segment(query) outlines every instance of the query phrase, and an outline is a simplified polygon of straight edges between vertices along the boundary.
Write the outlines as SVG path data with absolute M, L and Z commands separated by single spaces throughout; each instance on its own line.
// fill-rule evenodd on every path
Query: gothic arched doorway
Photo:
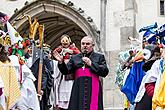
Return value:
M 58 46 L 60 42 L 60 38 L 62 34 L 68 34 L 71 38 L 74 43 L 76 43 L 76 46 L 80 47 L 80 40 L 83 36 L 88 35 L 94 38 L 96 45 L 95 49 L 99 51 L 101 50 L 100 48 L 100 44 L 99 35 L 95 25 L 94 25 L 93 21 L 89 17 L 85 17 L 83 12 L 81 12 L 80 8 L 78 9 L 77 10 L 74 6 L 73 8 L 73 3 L 69 2 L 69 3 L 58 1 L 43 0 L 41 1 L 35 1 L 25 6 L 20 10 L 13 15 L 10 19 L 10 22 L 15 25 L 16 28 L 21 35 L 28 36 L 29 31 L 29 27 L 28 20 L 26 19 L 21 19 L 23 15 L 27 14 L 31 16 L 32 20 L 33 19 L 36 17 L 37 17 L 40 24 L 44 24 L 45 28 L 45 32 L 44 39 L 45 43 L 51 45 L 52 49 Z

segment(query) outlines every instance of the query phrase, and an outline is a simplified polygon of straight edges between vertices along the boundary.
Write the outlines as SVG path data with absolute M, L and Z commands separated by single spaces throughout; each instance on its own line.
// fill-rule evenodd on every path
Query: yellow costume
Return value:
M 163 110 L 165 109 L 165 71 L 164 71 L 161 77 L 161 80 L 158 88 L 155 92 L 153 96 L 152 102 L 152 106 L 153 110 L 157 109 L 155 108 L 157 107 L 161 107 L 162 109 Z
M 6 98 L 6 106 L 7 110 L 11 108 L 16 102 L 20 96 L 20 91 L 16 75 L 14 67 L 11 65 L 12 64 L 8 62 L 4 63 L 0 62 L 0 77 L 2 78 L 4 85 L 4 94 Z

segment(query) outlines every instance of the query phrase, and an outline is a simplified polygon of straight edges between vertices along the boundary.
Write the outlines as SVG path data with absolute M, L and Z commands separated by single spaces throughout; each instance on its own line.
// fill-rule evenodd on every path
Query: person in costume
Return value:
M 159 67 L 160 69 L 160 60 L 161 56 L 160 49 L 158 46 L 151 44 L 150 44 L 144 48 L 150 51 L 147 52 L 150 52 L 150 56 L 148 60 L 147 59 L 142 67 L 143 71 L 145 71 L 145 75 L 142 80 L 140 87 L 135 99 L 136 107 L 135 105 L 135 110 L 152 110 L 152 99 L 154 92 L 155 85 L 157 77 L 160 72 Z
M 40 110 L 39 103 L 36 90 L 34 83 L 34 82 L 36 79 L 29 68 L 27 67 L 26 62 L 25 55 L 28 51 L 28 46 L 30 45 L 30 41 L 29 43 L 28 39 L 24 39 L 23 41 L 17 41 L 19 42 L 13 45 L 8 49 L 9 57 L 12 63 L 15 68 L 17 75 L 18 82 L 20 86 L 21 93 L 21 97 L 15 105 L 13 109 L 18 109 L 22 110 L 31 109 L 36 110 Z
M 8 110 L 12 108 L 17 102 L 21 95 L 19 87 L 21 87 L 18 84 L 16 74 L 16 72 L 14 68 L 11 63 L 11 61 L 8 56 L 4 46 L 1 43 L 0 45 L 0 77 L 2 81 L 1 81 L 3 84 L 2 88 L 0 89 L 1 97 L 0 104 L 1 102 L 1 108 L 4 108 L 1 110 Z
M 65 61 L 63 61 L 67 64 L 71 56 L 76 54 L 80 53 L 79 49 L 76 47 L 74 43 L 73 44 L 69 36 L 65 34 L 61 36 L 61 44 L 59 47 L 55 48 L 55 49 L 59 54 L 63 56 Z
M 16 81 L 19 86 L 20 96 L 20 97 L 14 105 L 13 104 L 11 109 L 16 109 L 25 110 L 29 109 L 40 110 L 37 95 L 36 90 L 33 82 L 35 79 L 35 78 L 28 67 L 25 64 L 26 60 L 25 60 L 24 56 L 27 51 L 27 46 L 31 45 L 19 35 L 19 34 L 13 27 L 9 22 L 6 15 L 4 14 L 1 18 L 1 12 L 0 14 L 0 20 L 2 20 L 3 26 L 3 30 L 8 33 L 8 36 L 6 36 L 3 38 L 5 42 L 5 47 L 7 47 L 6 50 L 8 50 L 8 55 L 10 55 L 9 58 L 11 62 L 11 65 L 14 66 L 12 72 L 16 71 L 16 76 L 17 80 Z M 15 94 L 17 94 L 17 91 L 13 90 L 11 92 Z M 12 77 L 14 78 L 13 75 Z M 7 108 L 6 110 L 8 110 Z
M 52 87 L 53 87 L 54 83 L 54 79 L 53 75 L 54 71 L 51 64 L 52 60 L 49 57 L 49 52 L 47 52 L 47 51 L 43 46 L 43 57 L 42 61 L 43 59 L 42 66 L 42 75 L 41 88 L 42 94 L 40 94 L 42 98 L 40 100 L 40 106 L 41 110 L 46 110 L 51 108 L 52 106 L 49 101 L 50 101 L 49 99 Z M 39 66 L 40 62 L 40 58 L 37 57 L 35 61 L 30 68 L 33 73 L 36 79 L 37 78 L 38 78 Z M 38 91 L 38 79 L 35 82 L 35 86 Z
M 74 74 L 75 76 L 74 84 L 73 84 L 71 96 L 69 104 L 68 110 L 103 110 L 103 99 L 102 88 L 101 83 L 99 77 L 105 77 L 108 75 L 109 69 L 108 69 L 104 55 L 100 53 L 94 52 L 94 44 L 93 40 L 90 36 L 86 36 L 82 38 L 81 43 L 81 53 L 77 54 L 78 55 L 73 55 L 67 64 L 67 66 L 64 62 L 64 61 L 63 57 L 60 56 L 57 51 L 54 51 L 54 57 L 59 61 L 58 66 L 62 74 Z
M 63 75 L 61 74 L 60 84 L 59 86 L 59 90 L 58 107 L 62 109 L 60 110 L 67 109 L 68 107 L 68 106 L 70 98 L 72 86 L 73 85 L 74 75 L 72 74 L 67 75 Z M 70 59 L 72 55 L 76 55 L 76 54 L 80 53 L 80 52 L 77 47 L 76 47 L 74 43 L 72 43 L 70 38 L 69 36 L 65 34 L 66 35 L 62 35 L 61 38 L 61 45 L 59 47 L 55 48 L 55 52 L 56 50 L 62 57 L 63 55 L 63 58 L 66 65 Z
M 1 84 L 0 91 L 0 109 L 3 110 L 7 110 L 12 108 L 17 102 L 21 95 L 18 83 L 17 82 L 16 72 L 15 69 L 11 63 L 11 61 L 8 56 L 8 54 L 6 50 L 6 46 L 7 42 L 6 42 L 7 40 L 5 39 L 6 35 L 6 26 L 5 24 L 9 18 L 7 15 L 1 12 L 0 13 L 0 75 L 1 81 L 0 86 Z M 16 92 L 13 92 L 14 91 Z
M 157 78 L 154 90 L 154 94 L 152 98 L 152 110 L 164 110 L 165 108 L 165 92 L 164 90 L 165 86 L 164 88 L 165 84 L 165 75 L 164 66 L 165 62 L 164 64 L 165 60 L 164 62 L 165 56 L 165 52 L 163 48 L 161 55 L 161 59 L 157 61 L 155 61 L 155 63 L 158 62 L 157 65 L 158 63 L 157 68 L 158 66 L 160 71 L 158 71 L 159 73 L 157 76 Z

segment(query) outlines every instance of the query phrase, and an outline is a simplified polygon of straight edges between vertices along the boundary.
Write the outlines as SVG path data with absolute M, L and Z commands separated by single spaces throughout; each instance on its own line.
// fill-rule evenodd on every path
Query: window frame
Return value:
M 165 17 L 165 0 L 158 0 L 158 16 L 161 17 Z M 160 2 L 163 1 L 164 1 L 164 15 L 161 15 L 160 10 L 161 12 L 160 7 Z

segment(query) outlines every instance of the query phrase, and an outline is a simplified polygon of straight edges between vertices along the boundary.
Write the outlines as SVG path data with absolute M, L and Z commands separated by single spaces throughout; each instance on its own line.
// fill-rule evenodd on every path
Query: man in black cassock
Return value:
M 63 57 L 58 54 L 58 52 L 54 51 L 54 56 L 57 60 L 59 62 L 58 65 L 59 68 L 63 75 L 71 74 L 75 74 L 75 78 L 73 86 L 69 105 L 68 110 L 103 110 L 103 99 L 102 88 L 99 77 L 106 77 L 108 74 L 109 70 L 108 70 L 104 55 L 103 54 L 94 52 L 94 43 L 92 38 L 88 36 L 85 36 L 81 41 L 81 53 L 76 55 L 73 55 L 67 64 L 66 66 L 65 62 L 64 64 Z

